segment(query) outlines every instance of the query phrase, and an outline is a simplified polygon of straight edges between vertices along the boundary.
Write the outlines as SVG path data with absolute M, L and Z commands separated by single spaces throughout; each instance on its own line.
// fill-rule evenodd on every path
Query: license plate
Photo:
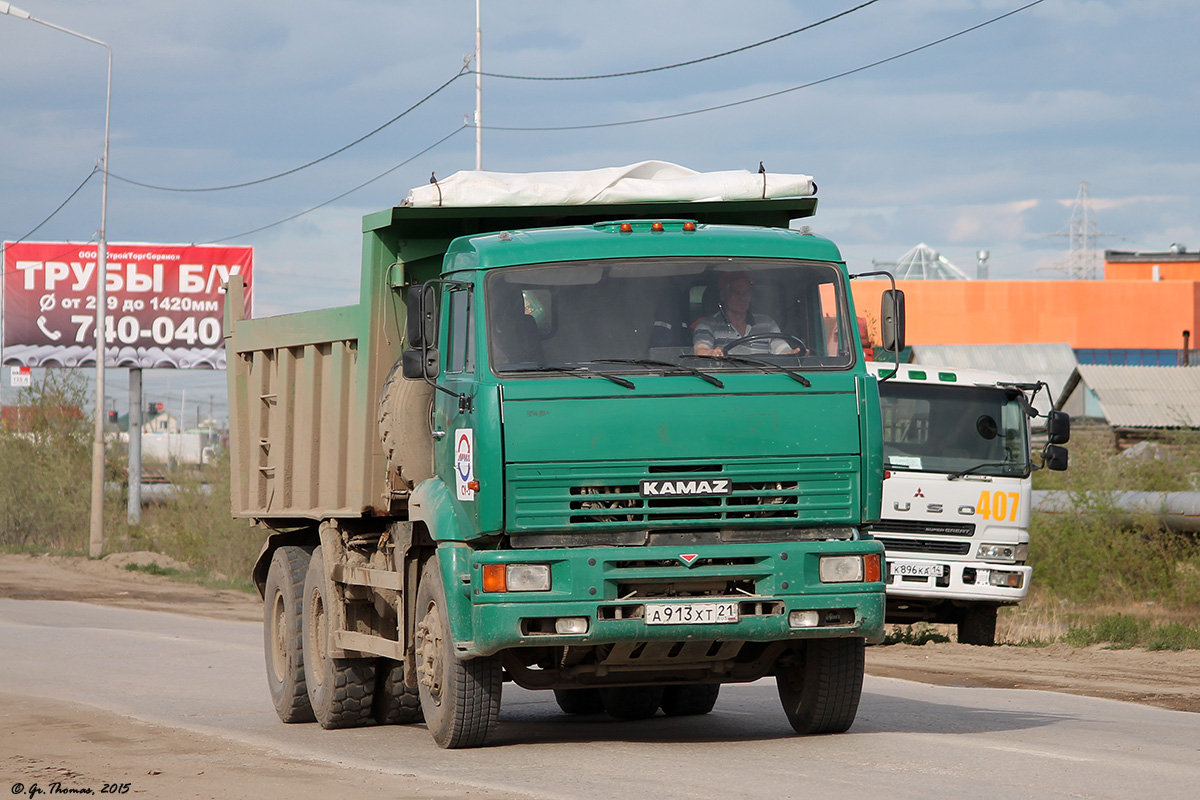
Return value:
M 737 602 L 707 603 L 674 603 L 646 604 L 644 622 L 648 625 L 672 625 L 736 623 L 740 618 Z
M 940 577 L 942 574 L 942 565 L 930 563 L 892 562 L 890 568 L 893 575 L 919 577 Z

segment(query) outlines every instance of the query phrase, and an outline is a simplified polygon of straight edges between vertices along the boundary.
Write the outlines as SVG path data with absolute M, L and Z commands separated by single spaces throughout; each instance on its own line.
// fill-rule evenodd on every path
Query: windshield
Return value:
M 490 366 L 494 372 L 541 372 L 550 376 L 555 368 L 620 372 L 764 372 L 786 368 L 843 369 L 854 363 L 853 341 L 849 333 L 847 304 L 840 269 L 828 263 L 723 257 L 586 261 L 493 270 L 485 281 Z
M 887 469 L 950 473 L 965 471 L 975 475 L 1024 476 L 1030 470 L 1025 414 L 1015 392 L 998 388 L 911 384 L 889 381 L 880 384 L 885 458 Z

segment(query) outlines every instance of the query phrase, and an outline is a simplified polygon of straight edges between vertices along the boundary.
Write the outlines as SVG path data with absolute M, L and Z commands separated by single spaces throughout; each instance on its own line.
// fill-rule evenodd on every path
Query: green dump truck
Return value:
M 425 722 L 440 747 L 478 747 L 497 724 L 503 682 L 551 691 L 565 714 L 605 713 L 624 719 L 708 713 L 722 684 L 775 677 L 785 714 L 797 733 L 841 732 L 853 723 L 861 692 L 865 644 L 883 637 L 882 546 L 865 531 L 880 515 L 883 467 L 878 390 L 864 366 L 845 265 L 834 243 L 788 225 L 816 210 L 812 183 L 768 191 L 767 177 L 740 172 L 764 191 L 741 200 L 685 191 L 692 178 L 658 171 L 629 193 L 510 191 L 516 176 L 500 176 L 501 192 L 454 191 L 460 176 L 478 183 L 492 173 L 461 173 L 403 204 L 365 217 L 359 304 L 259 319 L 242 318 L 241 279 L 231 277 L 225 332 L 230 396 L 233 512 L 270 529 L 253 577 L 264 597 L 266 667 L 274 704 L 283 722 L 317 721 L 326 728 Z M 553 174 L 551 184 L 574 186 L 595 173 Z

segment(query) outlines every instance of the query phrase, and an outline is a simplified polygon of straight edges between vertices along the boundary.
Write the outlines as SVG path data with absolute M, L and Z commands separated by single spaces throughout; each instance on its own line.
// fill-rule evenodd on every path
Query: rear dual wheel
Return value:
M 316 719 L 323 728 L 330 729 L 356 727 L 374 723 L 373 708 L 376 679 L 376 659 L 350 658 L 332 658 L 329 621 L 332 599 L 328 594 L 322 549 L 317 547 L 313 552 L 307 568 L 302 602 L 303 658 L 304 675 L 309 700 Z
M 315 717 L 306 688 L 302 642 L 302 612 L 305 578 L 310 559 L 311 548 L 295 546 L 284 546 L 275 550 L 268 571 L 264 592 L 264 647 L 269 688 L 273 704 L 280 719 L 286 723 L 314 722 Z

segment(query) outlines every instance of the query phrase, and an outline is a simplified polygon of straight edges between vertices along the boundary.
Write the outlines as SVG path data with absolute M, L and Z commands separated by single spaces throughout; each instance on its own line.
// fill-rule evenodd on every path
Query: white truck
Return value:
M 1064 412 L 1049 411 L 1042 466 L 1033 465 L 1029 420 L 1037 415 L 1031 400 L 1043 384 L 1022 382 L 999 373 L 924 365 L 875 362 L 866 365 L 880 380 L 885 471 L 882 518 L 872 532 L 886 550 L 886 623 L 908 624 L 921 621 L 956 624 L 959 643 L 994 645 L 998 607 L 1020 603 L 1028 591 L 1032 570 L 1028 563 L 1032 471 L 1039 468 L 1066 469 L 1070 419 Z

